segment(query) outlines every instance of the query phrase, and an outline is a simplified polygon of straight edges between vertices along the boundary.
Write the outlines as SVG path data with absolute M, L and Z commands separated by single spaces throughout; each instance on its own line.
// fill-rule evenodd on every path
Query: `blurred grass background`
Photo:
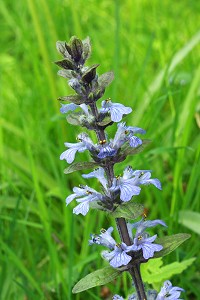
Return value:
M 133 168 L 153 169 L 153 177 L 157 177 L 162 181 L 163 192 L 156 191 L 153 187 L 145 187 L 137 200 L 145 203 L 150 219 L 161 218 L 169 225 L 165 234 L 184 232 L 191 233 L 192 237 L 173 253 L 163 259 L 164 264 L 196 257 L 196 261 L 180 275 L 176 275 L 171 278 L 173 284 L 183 287 L 186 291 L 183 299 L 200 299 L 199 270 L 199 203 L 200 193 L 198 188 L 200 171 L 199 150 L 200 105 L 199 101 L 200 65 L 200 1 L 164 1 L 130 0 L 120 1 L 102 0 L 70 1 L 42 0 L 12 1 L 8 0 L 0 2 L 1 47 L 0 52 L 0 96 L 1 100 L 0 111 L 0 241 L 0 300 L 37 299 L 103 299 L 115 293 L 126 295 L 131 284 L 126 276 L 109 285 L 109 290 L 98 288 L 76 295 L 71 295 L 71 287 L 79 279 L 103 265 L 99 248 L 88 247 L 88 239 L 91 232 L 98 233 L 100 228 L 106 228 L 112 223 L 106 214 L 92 211 L 85 217 L 72 215 L 73 204 L 66 208 L 65 197 L 70 194 L 73 186 L 84 182 L 79 172 L 68 176 L 63 174 L 66 163 L 59 160 L 60 153 L 64 151 L 64 141 L 74 142 L 79 129 L 67 124 L 64 117 L 59 114 L 59 104 L 56 98 L 71 93 L 64 79 L 56 75 L 58 69 L 52 62 L 61 58 L 54 47 L 57 40 L 68 40 L 73 34 L 83 39 L 89 35 L 94 49 L 89 64 L 100 63 L 98 70 L 101 73 L 111 70 L 115 71 L 115 80 L 105 94 L 114 100 L 133 107 L 133 113 L 125 119 L 129 125 L 142 127 L 147 130 L 146 138 L 150 138 L 152 142 L 148 149 L 139 155 L 127 159 L 127 164 L 131 164 Z M 154 229 L 153 233 L 158 232 L 161 237 L 164 230 Z M 120 173 L 124 167 L 119 165 L 115 172 Z M 90 185 L 97 185 L 95 181 L 91 180 Z M 77 159 L 84 159 L 83 153 Z

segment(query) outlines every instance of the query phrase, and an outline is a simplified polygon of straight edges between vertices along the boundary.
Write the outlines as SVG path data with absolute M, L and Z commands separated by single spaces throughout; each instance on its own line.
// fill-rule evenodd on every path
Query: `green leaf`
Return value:
M 68 174 L 76 171 L 85 169 L 89 169 L 93 168 L 97 166 L 97 163 L 95 162 L 77 162 L 70 164 L 70 166 L 65 169 L 64 172 L 66 174 Z
M 129 155 L 134 155 L 139 153 L 143 151 L 146 146 L 150 143 L 150 140 L 143 140 L 142 143 L 142 145 L 137 146 L 139 147 L 134 148 L 129 145 L 125 145 L 125 147 L 122 147 L 118 156 L 119 160 L 126 158 Z
M 176 234 L 171 236 L 168 236 L 161 238 L 156 239 L 156 243 L 162 245 L 163 247 L 163 249 L 161 251 L 157 252 L 154 254 L 154 258 L 156 258 L 164 256 L 172 252 L 173 251 L 180 245 L 185 241 L 190 238 L 191 234 L 181 233 L 180 234 Z
M 158 259 L 150 260 L 146 263 L 141 265 L 141 270 L 143 281 L 148 283 L 149 284 L 156 284 L 164 281 L 171 278 L 172 276 L 176 274 L 180 274 L 185 270 L 194 262 L 196 258 L 191 258 L 187 260 L 185 260 L 181 262 L 176 262 L 163 266 L 163 263 L 162 258 L 156 258 Z
M 108 125 L 111 125 L 113 122 L 110 117 L 111 116 L 106 116 L 103 120 L 97 123 L 98 125 L 104 127 Z
M 55 64 L 56 64 L 62 68 L 69 70 L 74 70 L 75 66 L 72 60 L 65 58 L 65 59 L 58 61 L 55 62 Z
M 194 232 L 198 234 L 200 234 L 200 213 L 191 211 L 180 211 L 179 214 L 179 218 L 178 222 L 180 223 Z
M 92 66 L 82 75 L 82 80 L 88 83 L 89 83 L 95 78 L 96 74 L 96 69 L 99 65 L 100 64 L 96 64 Z
M 70 39 L 71 51 L 72 51 L 72 55 L 75 61 L 78 62 L 81 58 L 83 50 L 83 45 L 81 40 L 74 36 Z
M 109 266 L 108 266 L 101 269 L 95 271 L 89 274 L 80 280 L 74 287 L 72 291 L 72 293 L 78 293 L 94 287 L 104 285 L 112 281 L 116 278 L 121 275 L 122 272 L 113 268 Z
M 58 98 L 58 100 L 63 101 L 67 101 L 72 102 L 76 104 L 78 104 L 78 105 L 83 103 L 82 97 L 78 95 L 70 95 L 68 96 L 63 96 Z
M 82 124 L 80 119 L 82 115 L 83 116 L 85 115 L 81 112 L 73 112 L 75 113 L 71 113 L 66 116 L 66 120 L 69 121 L 67 122 L 73 125 L 79 126 L 83 125 Z
M 62 70 L 59 70 L 57 73 L 59 76 L 70 79 L 73 78 L 72 73 L 71 75 L 71 70 L 67 70 L 66 69 Z
M 120 218 L 122 217 L 128 219 L 135 219 L 142 214 L 143 210 L 144 210 L 144 206 L 141 204 L 132 202 L 129 202 L 122 204 L 117 207 L 115 211 L 110 214 L 115 218 Z
M 114 77 L 114 73 L 111 71 L 106 73 L 105 73 L 100 76 L 99 75 L 98 82 L 99 86 L 103 89 L 104 89 L 113 81 Z
M 86 39 L 82 41 L 83 45 L 83 53 L 82 55 L 84 62 L 90 57 L 91 51 L 91 46 L 90 39 L 88 36 Z

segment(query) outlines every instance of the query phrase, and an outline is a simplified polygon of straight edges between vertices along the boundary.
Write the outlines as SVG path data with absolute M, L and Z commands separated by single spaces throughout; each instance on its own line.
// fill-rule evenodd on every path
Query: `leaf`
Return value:
M 56 64 L 62 68 L 69 70 L 74 70 L 75 66 L 72 60 L 65 58 L 65 59 L 58 61 L 55 62 L 55 64 Z
M 98 80 L 99 86 L 103 89 L 104 89 L 113 81 L 114 77 L 114 73 L 111 71 L 106 73 L 105 73 L 99 76 Z
M 83 112 L 73 112 L 75 113 L 71 113 L 66 116 L 66 120 L 69 122 L 67 123 L 78 126 L 81 126 L 82 124 L 81 119 L 80 121 L 81 116 L 84 116 Z
M 96 69 L 99 65 L 100 64 L 96 64 L 92 66 L 82 75 L 82 80 L 88 83 L 89 83 L 95 78 L 96 74 Z
M 179 218 L 178 222 L 180 223 L 194 232 L 198 234 L 200 234 L 200 225 L 199 227 L 200 221 L 200 213 L 192 211 L 180 211 L 179 214 Z
M 69 53 L 67 46 L 66 48 L 66 42 L 61 41 L 57 41 L 56 44 L 57 51 L 63 55 L 65 57 L 70 59 L 70 54 L 71 50 Z
M 63 96 L 58 98 L 58 100 L 63 101 L 67 101 L 72 102 L 76 104 L 78 104 L 78 105 L 83 103 L 82 97 L 78 95 L 70 95 L 68 96 Z
M 91 51 L 91 46 L 90 39 L 88 36 L 86 39 L 82 41 L 83 45 L 83 53 L 82 55 L 84 62 L 90 57 Z
M 78 293 L 84 291 L 93 287 L 98 286 L 104 285 L 112 281 L 116 278 L 121 275 L 122 272 L 109 266 L 108 266 L 101 269 L 95 271 L 89 274 L 80 280 L 74 287 L 72 291 L 72 293 Z
M 187 260 L 185 260 L 181 262 L 176 262 L 163 266 L 163 263 L 162 258 L 156 258 L 158 259 L 150 260 L 146 263 L 141 265 L 141 270 L 143 281 L 148 283 L 149 284 L 154 284 L 159 283 L 171 278 L 172 276 L 176 274 L 180 274 L 186 269 L 194 262 L 196 258 L 191 258 Z
M 77 162 L 73 163 L 63 171 L 65 172 L 63 173 L 68 174 L 79 170 L 88 169 L 94 168 L 97 164 L 96 162 Z
M 115 211 L 110 214 L 115 218 L 120 218 L 122 217 L 128 219 L 135 219 L 142 214 L 143 210 L 144 210 L 144 206 L 141 204 L 132 202 L 129 202 L 122 204 L 117 207 Z
M 74 36 L 70 39 L 71 51 L 72 51 L 72 55 L 75 61 L 78 62 L 81 58 L 83 50 L 83 45 L 81 40 Z
M 164 248 L 160 251 L 155 253 L 153 258 L 156 258 L 164 256 L 172 252 L 173 251 L 180 245 L 185 241 L 190 238 L 191 234 L 181 233 L 180 234 L 176 234 L 171 236 L 168 236 L 161 238 L 156 239 L 156 243 L 162 245 L 163 247 Z
M 111 116 L 106 116 L 103 120 L 97 123 L 98 125 L 104 127 L 110 124 L 110 126 L 113 122 L 110 117 Z
M 71 70 L 67 70 L 66 69 L 62 70 L 59 70 L 57 73 L 59 76 L 70 79 L 73 78 L 72 73 L 71 75 Z

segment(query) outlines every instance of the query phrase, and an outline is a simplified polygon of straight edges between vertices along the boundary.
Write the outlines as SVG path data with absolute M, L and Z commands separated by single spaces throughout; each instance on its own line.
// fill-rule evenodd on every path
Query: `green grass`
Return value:
M 184 226 L 183 216 L 187 217 L 187 211 L 198 212 L 200 207 L 199 177 L 200 173 L 199 146 L 200 141 L 199 130 L 200 108 L 199 104 L 200 62 L 199 52 L 200 32 L 198 26 L 200 5 L 198 1 L 119 1 L 100 1 L 90 0 L 69 1 L 42 0 L 14 1 L 7 0 L 0 3 L 1 48 L 0 53 L 0 101 L 0 248 L 0 300 L 38 299 L 102 299 L 102 288 L 92 289 L 79 295 L 71 295 L 71 288 L 75 282 L 90 272 L 102 267 L 103 262 L 98 248 L 88 246 L 89 233 L 98 232 L 100 228 L 109 226 L 111 222 L 105 214 L 93 211 L 85 217 L 72 215 L 73 204 L 66 208 L 65 197 L 70 194 L 73 186 L 84 182 L 79 172 L 68 175 L 62 174 L 67 163 L 59 161 L 59 155 L 64 149 L 63 143 L 67 141 L 74 142 L 78 129 L 66 123 L 65 118 L 59 114 L 59 104 L 56 98 L 71 93 L 65 81 L 56 75 L 58 69 L 52 62 L 60 58 L 55 48 L 56 40 L 68 40 L 72 34 L 82 38 L 90 36 L 94 51 L 88 63 L 100 63 L 99 72 L 114 70 L 115 80 L 105 93 L 115 101 L 125 103 L 133 108 L 133 113 L 126 118 L 129 125 L 142 127 L 147 130 L 146 138 L 150 138 L 152 142 L 146 151 L 137 156 L 127 158 L 126 163 L 138 169 L 152 169 L 154 176 L 162 180 L 163 192 L 156 191 L 153 187 L 144 188 L 138 200 L 144 203 L 149 211 L 149 219 L 162 218 L 168 225 L 168 235 L 182 232 L 191 233 L 192 237 L 173 253 L 163 259 L 165 265 L 177 261 L 197 257 L 196 261 L 180 275 L 174 275 L 171 279 L 174 285 L 182 286 L 186 291 L 183 299 L 200 299 L 199 276 L 199 230 L 191 230 L 196 224 Z M 128 293 L 131 283 L 126 276 L 109 285 L 110 293 Z M 124 166 L 120 165 L 115 168 L 118 175 Z M 83 153 L 76 160 L 86 158 Z M 182 213 L 179 221 L 179 211 L 186 211 Z

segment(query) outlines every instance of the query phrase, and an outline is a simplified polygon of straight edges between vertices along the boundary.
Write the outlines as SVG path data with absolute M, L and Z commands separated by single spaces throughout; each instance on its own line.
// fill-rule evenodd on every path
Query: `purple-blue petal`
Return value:
M 135 148 L 142 144 L 142 140 L 139 138 L 135 136 L 130 136 L 129 139 L 129 143 L 131 147 Z
M 78 106 L 79 108 L 79 106 L 73 103 L 69 103 L 71 104 L 60 104 L 62 105 L 60 109 L 60 112 L 63 113 L 63 114 L 68 112 L 69 111 L 74 111 Z

